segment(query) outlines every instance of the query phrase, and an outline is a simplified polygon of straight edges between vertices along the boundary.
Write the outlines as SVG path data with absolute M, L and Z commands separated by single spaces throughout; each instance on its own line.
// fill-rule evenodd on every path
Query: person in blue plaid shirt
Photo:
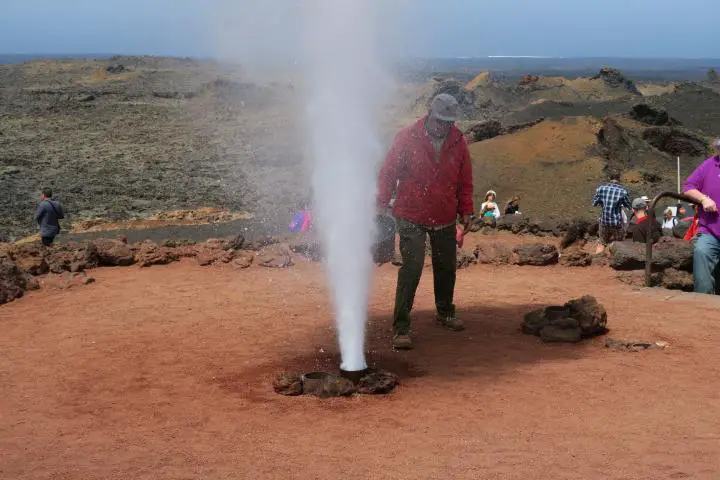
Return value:
M 622 241 L 624 236 L 624 228 L 622 216 L 622 207 L 632 208 L 628 195 L 628 191 L 620 183 L 620 174 L 617 172 L 610 172 L 608 176 L 610 182 L 600 185 L 597 189 L 591 205 L 602 207 L 599 232 L 602 245 L 599 249 L 597 253 L 601 253 L 607 245 L 615 241 Z

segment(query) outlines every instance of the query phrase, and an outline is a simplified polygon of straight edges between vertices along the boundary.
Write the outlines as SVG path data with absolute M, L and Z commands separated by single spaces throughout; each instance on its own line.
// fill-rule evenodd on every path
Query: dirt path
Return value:
M 442 331 L 433 326 L 431 278 L 427 270 L 418 296 L 415 320 L 416 350 L 397 354 L 387 348 L 396 268 L 386 265 L 376 271 L 368 345 L 372 361 L 401 375 L 403 384 L 391 396 L 325 400 L 281 397 L 273 393 L 268 382 L 282 369 L 337 368 L 336 349 L 321 265 L 304 263 L 285 271 L 254 268 L 242 271 L 196 267 L 192 262 L 160 267 L 97 270 L 95 284 L 64 290 L 43 289 L 0 309 L 0 479 L 188 479 L 192 478 L 363 479 L 477 478 L 490 479 L 717 479 L 720 475 L 720 346 L 716 327 L 719 299 L 659 290 L 634 290 L 617 282 L 608 269 L 476 267 L 460 272 L 456 300 L 469 328 L 461 334 Z M 613 338 L 670 341 L 670 350 L 626 354 L 604 349 L 600 340 L 582 345 L 544 345 L 517 332 L 522 314 L 535 306 L 559 302 L 591 292 L 607 307 Z

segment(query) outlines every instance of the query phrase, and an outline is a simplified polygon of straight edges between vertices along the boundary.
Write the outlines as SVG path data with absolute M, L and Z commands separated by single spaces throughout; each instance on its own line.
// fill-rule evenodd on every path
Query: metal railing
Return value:
M 686 195 L 668 191 L 658 194 L 652 201 L 649 208 L 649 217 L 650 225 L 653 226 L 656 220 L 656 216 L 655 211 L 657 202 L 663 198 L 671 198 L 691 204 L 697 204 L 697 202 Z M 645 275 L 645 284 L 648 288 L 652 286 L 652 282 L 651 278 L 652 274 L 652 259 L 653 235 L 648 233 L 646 244 Z

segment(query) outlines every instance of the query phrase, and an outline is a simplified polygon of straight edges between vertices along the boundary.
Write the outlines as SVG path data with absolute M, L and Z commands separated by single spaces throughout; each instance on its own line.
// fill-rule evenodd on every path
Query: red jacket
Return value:
M 441 226 L 455 223 L 457 215 L 468 215 L 473 213 L 473 179 L 470 155 L 465 137 L 459 129 L 453 126 L 442 148 L 440 162 L 436 161 L 436 154 L 425 128 L 426 116 L 413 125 L 404 129 L 398 133 L 380 171 L 377 201 L 380 206 L 387 207 L 395 191 L 396 198 L 393 208 L 393 216 L 426 226 Z

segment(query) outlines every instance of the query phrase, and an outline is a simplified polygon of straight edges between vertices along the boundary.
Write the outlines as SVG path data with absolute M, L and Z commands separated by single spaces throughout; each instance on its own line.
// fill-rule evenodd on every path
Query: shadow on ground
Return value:
M 395 351 L 390 347 L 392 315 L 375 316 L 369 319 L 366 346 L 368 366 L 388 370 L 398 375 L 404 381 L 429 377 L 436 379 L 476 378 L 483 381 L 501 376 L 515 369 L 545 362 L 567 362 L 582 359 L 592 347 L 589 341 L 578 344 L 544 344 L 538 338 L 521 333 L 520 326 L 525 313 L 544 306 L 535 304 L 518 305 L 477 306 L 459 310 L 458 314 L 466 321 L 467 329 L 463 332 L 450 332 L 436 325 L 434 311 L 421 311 L 413 313 L 413 336 L 415 347 L 412 351 Z M 337 372 L 340 364 L 340 355 L 331 331 L 325 330 L 321 335 L 304 337 L 320 341 L 329 348 L 323 347 L 321 351 L 315 342 L 306 344 L 307 353 L 295 355 L 290 354 L 217 380 L 221 388 L 239 393 L 252 384 L 257 384 L 257 378 L 266 378 L 265 388 L 271 389 L 269 384 L 276 375 L 283 371 L 302 373 L 313 371 Z

